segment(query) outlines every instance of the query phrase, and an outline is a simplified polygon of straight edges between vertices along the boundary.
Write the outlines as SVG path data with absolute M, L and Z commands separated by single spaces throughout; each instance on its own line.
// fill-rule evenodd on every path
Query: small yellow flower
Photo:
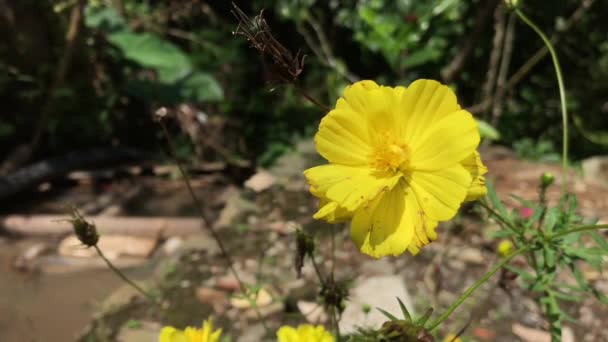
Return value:
M 222 329 L 213 330 L 213 324 L 212 319 L 204 321 L 201 330 L 193 327 L 188 327 L 183 330 L 180 330 L 170 326 L 164 327 L 161 331 L 159 338 L 159 342 L 218 342 Z
M 499 256 L 504 257 L 510 254 L 512 250 L 513 245 L 511 241 L 509 240 L 504 239 L 499 242 L 499 243 L 497 247 L 497 252 Z
M 449 334 L 444 338 L 443 342 L 462 342 L 462 340 L 460 338 L 453 334 Z
M 416 255 L 422 247 L 438 237 L 435 231 L 438 222 L 451 219 L 464 201 L 476 200 L 486 194 L 484 173 L 488 172 L 476 150 L 480 140 L 476 122 L 470 113 L 461 109 L 453 92 L 446 86 L 431 80 L 417 80 L 408 87 L 383 87 L 372 81 L 362 81 L 348 86 L 334 108 L 322 120 L 315 138 L 316 149 L 330 163 L 306 170 L 304 174 L 310 186 L 311 193 L 320 200 L 320 207 L 313 217 L 332 223 L 351 222 L 351 238 L 363 253 L 377 258 L 389 255 L 399 255 L 406 250 Z
M 280 328 L 277 332 L 278 342 L 333 342 L 336 340 L 322 325 L 314 326 L 307 324 L 299 325 L 297 329 L 289 326 L 284 326 Z

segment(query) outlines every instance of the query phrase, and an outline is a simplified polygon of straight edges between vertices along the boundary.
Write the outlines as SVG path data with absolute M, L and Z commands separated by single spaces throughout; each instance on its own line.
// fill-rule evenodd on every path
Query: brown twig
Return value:
M 546 46 L 541 47 L 509 78 L 504 87 L 505 92 L 511 89 L 526 77 L 535 66 L 548 54 L 548 50 Z M 561 34 L 565 33 L 580 20 L 593 4 L 596 0 L 583 0 L 580 5 L 566 21 L 563 29 L 553 34 L 550 41 L 554 44 L 561 38 Z M 467 108 L 468 111 L 474 114 L 482 113 L 491 107 L 494 99 L 492 93 L 483 91 L 482 101 Z M 484 89 L 489 82 L 487 81 Z
M 475 23 L 476 24 L 473 30 L 470 34 L 466 35 L 467 39 L 460 51 L 454 58 L 450 64 L 442 70 L 441 74 L 444 82 L 449 83 L 458 78 L 461 73 L 462 72 L 486 26 L 488 18 L 490 17 L 490 13 L 495 9 L 498 3 L 498 0 L 488 0 L 483 2 L 483 5 L 479 7 L 476 14 Z
M 497 124 L 499 119 L 502 114 L 503 110 L 504 96 L 506 92 L 506 88 L 505 85 L 513 49 L 514 33 L 514 26 L 516 17 L 514 13 L 510 13 L 508 20 L 505 37 L 503 42 L 502 55 L 498 76 L 496 83 L 496 89 L 493 104 L 491 125 L 494 126 Z
M 255 302 L 255 299 L 252 299 L 248 290 L 235 268 L 233 259 L 223 243 L 221 238 L 217 232 L 211 224 L 211 221 L 207 215 L 202 205 L 202 203 L 194 191 L 188 174 L 177 156 L 176 148 L 170 134 L 164 121 L 163 114 L 157 112 L 158 121 L 161 127 L 168 144 L 170 153 L 179 169 L 189 193 L 199 213 L 199 215 L 203 223 L 203 229 L 207 228 L 216 242 L 220 250 L 221 255 L 225 260 L 231 272 L 237 281 L 240 289 L 244 297 L 249 300 L 252 307 L 267 333 L 270 332 L 263 315 L 261 313 Z
M 296 26 L 297 31 L 303 36 L 306 42 L 309 47 L 321 62 L 325 66 L 333 69 L 350 82 L 357 82 L 360 78 L 345 68 L 338 67 L 337 60 L 332 50 L 326 35 L 321 25 L 317 20 L 312 13 L 308 13 L 307 21 L 314 31 L 317 38 L 318 46 L 312 38 L 310 32 L 305 27 L 305 26 L 299 23 Z
M 71 63 L 83 22 L 84 8 L 86 4 L 86 0 L 79 0 L 72 9 L 68 29 L 65 38 L 66 43 L 61 57 L 57 66 L 53 81 L 49 88 L 45 101 L 41 107 L 40 115 L 30 141 L 28 145 L 20 148 L 16 149 L 14 153 L 5 160 L 0 168 L 0 174 L 5 174 L 27 161 L 38 147 L 45 132 L 53 110 L 54 98 L 57 91 L 63 84 Z
M 495 9 L 494 16 L 495 20 L 494 29 L 493 47 L 490 56 L 487 76 L 482 91 L 484 101 L 483 102 L 483 111 L 491 106 L 499 68 L 500 58 L 502 54 L 505 26 L 505 10 L 504 5 L 500 4 Z M 470 112 L 474 113 L 473 108 L 468 108 Z
M 297 84 L 298 79 L 303 70 L 306 56 L 299 51 L 294 54 L 280 43 L 272 34 L 269 26 L 263 16 L 263 11 L 252 19 L 245 14 L 234 2 L 232 13 L 238 21 L 238 26 L 233 34 L 242 36 L 250 42 L 253 48 L 257 49 L 263 58 L 268 58 L 274 62 L 274 69 L 279 82 L 285 84 L 292 84 L 295 88 L 298 94 L 325 111 L 329 111 L 331 109 L 314 98 L 307 92 Z

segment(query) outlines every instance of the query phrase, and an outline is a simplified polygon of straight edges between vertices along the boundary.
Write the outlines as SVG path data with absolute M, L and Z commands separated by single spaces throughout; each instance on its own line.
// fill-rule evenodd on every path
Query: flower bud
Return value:
M 528 207 L 523 207 L 519 209 L 519 214 L 521 217 L 522 218 L 527 220 L 528 219 L 533 215 L 534 211 L 534 210 Z
M 542 187 L 546 188 L 553 184 L 555 178 L 553 174 L 549 172 L 544 172 L 541 176 L 541 181 Z
M 74 232 L 79 241 L 88 247 L 96 246 L 99 239 L 99 236 L 95 225 L 85 220 L 75 208 L 72 208 L 71 219 L 67 220 L 72 224 Z
M 512 9 L 517 7 L 519 2 L 518 0 L 504 0 L 505 3 L 508 8 Z
M 504 239 L 499 242 L 496 251 L 499 256 L 504 257 L 510 254 L 513 246 L 511 241 L 509 240 Z

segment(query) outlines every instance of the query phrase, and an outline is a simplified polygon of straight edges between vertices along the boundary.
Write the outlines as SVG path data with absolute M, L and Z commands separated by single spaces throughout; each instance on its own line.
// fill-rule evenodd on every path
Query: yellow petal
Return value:
M 480 139 L 476 122 L 470 113 L 462 110 L 450 114 L 444 117 L 433 125 L 422 132 L 417 140 L 409 142 L 412 152 L 411 167 L 416 170 L 437 170 L 448 167 L 460 162 L 475 151 L 479 143 Z
M 177 329 L 173 327 L 163 327 L 159 336 L 159 342 L 188 342 L 187 338 L 182 331 Z
M 423 131 L 430 127 L 445 116 L 461 109 L 457 102 L 456 97 L 452 90 L 436 81 L 422 79 L 414 82 L 403 92 L 398 105 L 395 109 L 401 119 L 398 128 L 398 134 L 415 142 Z
M 297 332 L 296 331 L 293 327 L 287 326 L 282 326 L 277 332 L 277 334 L 278 342 L 297 342 L 299 341 Z
M 372 200 L 382 191 L 387 191 L 393 188 L 402 176 L 400 173 L 393 174 L 381 173 L 369 168 L 362 168 L 340 165 L 329 164 L 311 168 L 305 171 L 304 174 L 308 182 L 313 189 L 331 202 L 335 202 L 340 206 L 351 213 L 362 205 L 367 203 Z
M 374 81 L 368 80 L 363 80 L 346 87 L 342 97 L 343 101 L 339 100 L 336 106 L 337 109 L 344 108 L 348 108 L 352 110 L 363 114 L 366 110 L 367 98 L 366 98 L 368 91 L 374 90 L 380 88 Z
M 464 200 L 471 181 L 471 175 L 460 163 L 453 166 L 435 171 L 413 171 L 408 183 L 415 193 L 418 201 L 425 215 L 432 220 L 442 221 L 451 219 L 456 213 Z
M 323 220 L 331 224 L 347 222 L 352 218 L 352 213 L 341 207 L 335 202 L 330 201 L 326 199 L 320 199 L 319 209 L 313 216 L 314 219 Z
M 370 153 L 370 147 L 367 122 L 357 114 L 352 111 L 342 110 L 332 110 L 321 121 L 318 132 L 314 137 L 316 148 L 324 158 L 333 163 L 356 166 L 366 164 Z
M 466 196 L 465 201 L 472 201 L 476 200 L 485 196 L 487 192 L 487 189 L 485 185 L 485 178 L 483 175 L 488 171 L 486 167 L 481 160 L 480 154 L 476 151 L 467 157 L 461 163 L 465 168 L 470 173 L 472 177 L 472 181 Z
M 393 190 L 381 195 L 370 204 L 356 211 L 351 224 L 351 237 L 354 243 L 360 248 L 361 252 L 377 258 L 389 255 L 398 255 L 404 252 L 412 240 L 417 222 L 417 207 L 416 199 L 412 191 L 406 192 L 405 185 L 402 180 Z

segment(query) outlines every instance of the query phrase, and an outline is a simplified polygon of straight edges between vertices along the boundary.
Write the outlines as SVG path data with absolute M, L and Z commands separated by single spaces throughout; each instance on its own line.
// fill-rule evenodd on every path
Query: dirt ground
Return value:
M 302 278 L 298 278 L 294 269 L 295 246 L 294 231 L 298 228 L 315 234 L 322 274 L 326 275 L 334 268 L 335 279 L 356 283 L 368 278 L 388 275 L 401 279 L 411 299 L 412 311 L 421 313 L 430 306 L 440 313 L 498 259 L 495 249 L 497 241 L 492 237 L 498 228 L 494 222 L 483 220 L 474 206 L 468 205 L 457 218 L 438 227 L 439 238 L 415 257 L 406 254 L 377 261 L 359 253 L 350 240 L 347 227 L 333 227 L 311 219 L 317 203 L 308 193 L 300 171 L 319 162 L 309 144 L 302 143 L 294 153 L 284 157 L 258 181 L 263 189 L 239 188 L 220 174 L 200 175 L 194 178 L 196 191 L 201 197 L 209 216 L 223 239 L 243 280 L 259 289 L 260 310 L 271 330 L 275 331 L 280 325 L 322 319 L 322 309 L 316 307 L 319 280 L 310 264 L 304 266 Z M 253 309 L 235 298 L 239 285 L 228 270 L 224 260 L 209 233 L 202 233 L 179 239 L 179 247 L 171 253 L 166 252 L 172 238 L 162 240 L 145 264 L 139 278 L 162 299 L 160 306 L 151 305 L 123 286 L 93 308 L 94 313 L 87 327 L 65 327 L 82 341 L 143 341 L 157 334 L 161 325 L 197 325 L 210 314 L 215 315 L 217 324 L 238 341 L 265 341 L 263 327 Z M 465 327 L 463 341 L 546 341 L 548 326 L 532 294 L 517 285 L 518 279 L 508 290 L 498 286 L 499 274 L 476 292 L 437 332 L 438 340 Z M 108 196 L 120 215 L 194 216 L 196 212 L 181 181 L 138 176 L 79 186 L 39 195 L 29 213 L 63 212 L 66 203 L 75 203 L 80 207 Z M 517 203 L 510 194 L 533 200 L 537 195 L 538 181 L 541 172 L 552 171 L 559 180 L 560 166 L 539 164 L 518 160 L 508 150 L 493 148 L 481 152 L 490 171 L 488 175 L 507 204 L 517 210 Z M 563 307 L 575 320 L 564 323 L 564 341 L 608 341 L 608 332 L 603 327 L 608 318 L 608 309 L 593 298 L 587 298 L 581 303 L 562 302 Z M 584 180 L 573 171 L 569 186 L 578 196 L 583 216 L 608 222 L 608 202 L 605 186 Z M 598 290 L 608 293 L 608 275 L 590 270 L 585 274 Z M 555 200 L 560 189 L 557 183 L 549 191 L 549 201 Z M 566 283 L 572 281 L 572 276 L 564 272 L 559 279 Z M 108 208 L 103 206 L 90 213 L 98 213 Z M 42 341 L 39 334 L 28 340 Z M 12 239 L 4 239 L 5 244 L 17 243 Z

